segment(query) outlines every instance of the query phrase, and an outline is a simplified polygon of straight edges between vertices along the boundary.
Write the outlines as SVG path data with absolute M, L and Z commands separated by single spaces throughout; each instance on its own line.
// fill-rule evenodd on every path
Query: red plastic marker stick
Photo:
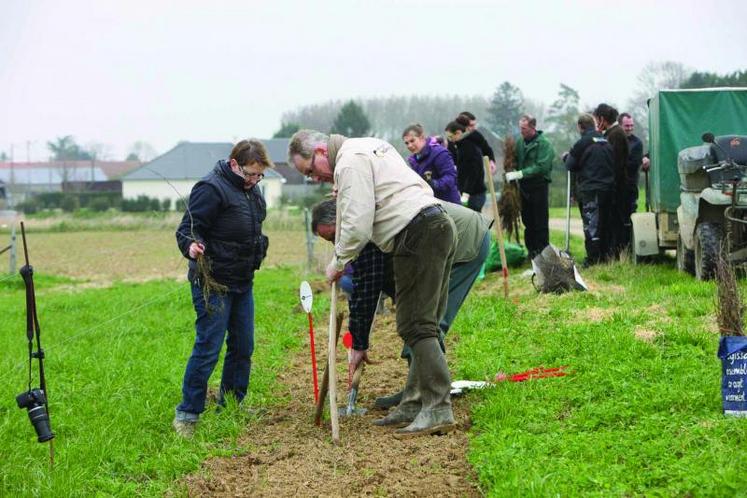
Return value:
M 319 397 L 318 377 L 317 372 L 317 366 L 315 348 L 315 344 L 313 322 L 312 313 L 307 313 L 309 324 L 309 331 L 311 354 L 314 393 L 315 403 L 318 403 Z

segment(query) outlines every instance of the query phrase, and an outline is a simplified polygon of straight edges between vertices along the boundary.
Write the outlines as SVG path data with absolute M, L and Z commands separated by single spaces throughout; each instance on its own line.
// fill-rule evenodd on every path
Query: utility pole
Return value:
M 11 242 L 10 253 L 9 270 L 9 274 L 15 274 L 16 272 L 16 226 L 14 221 L 12 225 L 11 232 Z
M 10 145 L 10 183 L 7 194 L 8 202 L 8 208 L 13 208 L 13 193 L 15 180 L 14 163 L 14 145 L 12 142 Z

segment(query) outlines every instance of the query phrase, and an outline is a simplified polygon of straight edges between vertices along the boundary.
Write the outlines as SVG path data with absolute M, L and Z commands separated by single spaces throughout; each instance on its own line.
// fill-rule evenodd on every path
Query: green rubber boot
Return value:
M 401 399 L 397 407 L 386 416 L 373 422 L 375 425 L 384 426 L 392 426 L 403 427 L 411 423 L 416 417 L 421 409 L 421 397 L 417 377 L 415 373 L 416 367 L 416 362 L 414 358 L 410 364 L 406 385 L 401 394 Z
M 405 438 L 438 433 L 444 434 L 456 428 L 450 400 L 451 381 L 447 363 L 439 345 L 437 338 L 428 338 L 420 341 L 413 346 L 413 368 L 422 405 L 414 420 L 407 427 L 397 430 L 395 434 L 395 438 Z

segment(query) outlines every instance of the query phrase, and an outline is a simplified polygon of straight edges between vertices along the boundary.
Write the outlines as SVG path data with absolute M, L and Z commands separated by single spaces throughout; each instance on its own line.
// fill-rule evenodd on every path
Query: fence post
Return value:
M 11 229 L 11 243 L 9 263 L 9 274 L 16 274 L 16 226 L 13 222 Z
M 304 213 L 305 235 L 306 239 L 307 259 L 307 271 L 309 272 L 313 271 L 314 263 L 314 253 L 313 255 L 314 238 L 311 227 L 311 220 L 310 211 L 308 208 L 304 208 Z

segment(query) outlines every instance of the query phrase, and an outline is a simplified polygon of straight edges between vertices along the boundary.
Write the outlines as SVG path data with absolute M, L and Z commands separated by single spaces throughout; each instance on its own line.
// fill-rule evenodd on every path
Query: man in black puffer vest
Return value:
M 185 372 L 182 389 L 182 401 L 177 407 L 173 426 L 180 435 L 190 437 L 205 406 L 208 380 L 214 369 L 225 337 L 227 346 L 222 375 L 218 403 L 223 406 L 227 394 L 233 396 L 240 402 L 247 393 L 254 342 L 254 316 L 253 283 L 254 271 L 259 268 L 268 248 L 268 238 L 262 234 L 261 225 L 266 215 L 266 205 L 258 186 L 267 167 L 273 167 L 263 144 L 256 140 L 244 140 L 235 145 L 228 160 L 219 160 L 213 170 L 194 186 L 189 197 L 189 205 L 176 233 L 177 243 L 182 254 L 189 259 L 189 278 L 196 315 L 196 340 Z M 197 258 L 206 258 L 209 263 L 211 279 L 226 288 L 225 293 L 214 290 L 205 296 L 205 276 L 198 271 Z
M 578 117 L 577 126 L 581 137 L 571 149 L 565 160 L 566 169 L 576 173 L 576 194 L 581 210 L 585 238 L 586 258 L 583 265 L 586 267 L 603 261 L 609 253 L 612 206 L 612 201 L 615 185 L 615 174 L 612 148 L 600 132 L 595 130 L 594 118 L 589 114 L 583 114 Z

